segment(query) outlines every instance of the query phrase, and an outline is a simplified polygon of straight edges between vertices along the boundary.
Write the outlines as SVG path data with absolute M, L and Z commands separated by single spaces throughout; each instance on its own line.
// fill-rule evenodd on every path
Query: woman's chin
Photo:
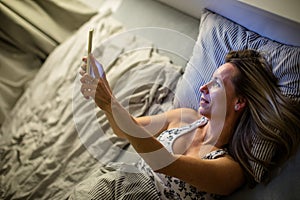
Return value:
M 200 106 L 198 109 L 198 113 L 203 116 L 208 117 L 208 110 Z

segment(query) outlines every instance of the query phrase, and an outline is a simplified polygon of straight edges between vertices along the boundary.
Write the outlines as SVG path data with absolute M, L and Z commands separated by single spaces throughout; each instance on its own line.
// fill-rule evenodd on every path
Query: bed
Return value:
M 67 12 L 73 6 L 55 5 L 66 12 L 66 19 L 77 19 L 78 24 L 67 31 L 61 26 L 57 29 L 68 33 L 62 38 L 56 39 L 45 48 L 37 47 L 32 51 L 27 50 L 10 54 L 1 50 L 1 58 L 13 66 L 17 65 L 23 68 L 22 80 L 18 86 L 11 85 L 15 90 L 9 98 L 5 98 L 7 83 L 14 82 L 15 75 L 12 71 L 9 77 L 3 76 L 0 83 L 3 100 L 0 110 L 5 109 L 1 123 L 0 142 L 0 199 L 64 199 L 76 184 L 89 179 L 93 170 L 116 163 L 135 163 L 139 157 L 127 141 L 114 136 L 104 115 L 92 102 L 84 99 L 79 90 L 80 86 L 78 73 L 82 56 L 86 55 L 88 29 L 94 28 L 93 53 L 96 58 L 101 61 L 107 74 L 107 78 L 115 95 L 124 107 L 135 116 L 155 114 L 177 107 L 188 107 L 197 109 L 199 97 L 199 86 L 209 80 L 214 70 L 224 62 L 224 56 L 229 50 L 249 48 L 257 49 L 266 53 L 273 67 L 273 71 L 279 80 L 279 87 L 284 94 L 299 104 L 300 94 L 300 52 L 299 23 L 295 22 L 236 1 L 228 0 L 221 4 L 214 1 L 189 1 L 193 8 L 197 7 L 196 11 L 191 14 L 189 9 L 185 10 L 167 1 L 147 1 L 127 0 L 119 1 L 118 7 L 105 1 L 99 1 L 98 11 L 86 7 L 78 1 L 73 0 L 71 5 L 80 5 L 80 10 L 75 8 Z M 243 187 L 225 199 L 298 199 L 300 194 L 297 186 L 300 184 L 300 154 L 298 153 L 278 171 L 278 175 L 267 185 L 260 184 L 253 189 Z M 250 20 L 243 20 L 243 16 L 246 12 L 253 16 L 253 20 L 261 22 L 257 25 Z M 254 168 L 258 177 L 263 173 L 259 165 Z M 1 28 L 1 41 L 6 41 L 7 36 Z M 15 40 L 8 43 L 1 43 L 7 47 L 16 45 Z M 39 4 L 41 11 L 52 6 Z M 26 37 L 29 43 L 37 44 L 30 37 Z M 53 35 L 46 33 L 52 40 L 56 36 L 55 31 Z M 0 7 L 12 8 L 3 2 Z M 3 64 L 1 70 L 11 71 Z M 232 14 L 232 9 L 241 11 Z M 137 11 L 131 11 L 134 5 Z M 74 10 L 82 11 L 74 14 Z M 38 30 L 44 30 L 42 25 Z

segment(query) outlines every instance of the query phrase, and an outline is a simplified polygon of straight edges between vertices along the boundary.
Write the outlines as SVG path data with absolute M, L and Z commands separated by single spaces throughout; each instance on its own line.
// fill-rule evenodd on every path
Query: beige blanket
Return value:
M 84 23 L 88 21 L 92 16 L 96 14 L 96 11 L 89 7 L 79 0 L 59 1 L 61 0 L 41 1 L 22 1 L 0 0 L 0 60 L 0 127 L 8 112 L 11 110 L 18 99 L 22 94 L 27 86 L 27 83 L 34 77 L 44 61 L 52 50 L 59 44 L 66 40 L 70 36 Z
M 94 106 L 93 101 L 86 101 L 79 92 L 78 72 L 82 56 L 86 54 L 86 45 L 88 28 L 95 27 L 94 42 L 94 56 L 105 65 L 106 73 L 114 93 L 123 105 L 135 116 L 157 113 L 171 108 L 173 95 L 176 83 L 181 74 L 181 68 L 172 64 L 168 58 L 161 56 L 151 44 L 142 38 L 126 33 L 121 24 L 110 17 L 109 13 L 100 13 L 79 29 L 77 33 L 59 46 L 53 51 L 17 103 L 1 127 L 0 140 L 0 189 L 0 199 L 60 199 L 77 183 L 83 180 L 92 169 L 114 160 L 119 156 L 120 152 L 128 143 L 114 136 L 103 114 Z
M 1 0 L 0 3 L 0 88 L 0 126 L 8 113 L 22 94 L 27 86 L 27 83 L 34 77 L 49 54 L 57 45 L 63 42 L 67 38 L 77 31 L 78 28 L 96 14 L 96 11 L 88 7 L 78 0 L 73 0 L 63 1 L 59 0 L 43 1 L 23 1 Z

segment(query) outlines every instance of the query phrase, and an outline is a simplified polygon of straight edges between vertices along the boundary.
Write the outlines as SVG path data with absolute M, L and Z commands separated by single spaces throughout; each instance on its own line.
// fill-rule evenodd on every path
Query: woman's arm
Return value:
M 171 110 L 161 114 L 155 115 L 138 117 L 134 118 L 132 117 L 136 122 L 138 124 L 148 131 L 152 135 L 156 137 L 162 132 L 167 129 L 171 126 L 177 127 L 187 123 L 191 123 L 197 119 L 198 115 L 194 110 L 185 108 Z M 96 90 L 99 80 L 106 85 L 105 89 L 108 93 L 109 96 L 113 96 L 112 92 L 106 79 L 106 75 L 101 68 L 102 74 L 101 77 L 96 66 L 100 67 L 101 66 L 100 62 L 98 65 L 94 63 L 97 62 L 91 54 L 90 56 L 91 63 L 91 67 L 95 75 L 96 79 L 94 79 L 86 74 L 86 69 L 87 59 L 85 56 L 83 59 L 83 65 L 81 68 L 80 74 L 83 76 L 81 80 L 82 84 L 81 92 L 87 95 L 84 97 L 89 98 L 89 96 L 94 97 L 96 104 L 98 101 L 98 106 L 104 110 L 103 106 L 109 102 L 101 103 L 100 104 L 101 92 L 96 97 Z M 119 136 L 117 137 L 126 138 L 122 133 L 122 131 L 118 130 L 118 126 L 115 124 L 114 120 L 111 119 L 112 115 L 107 115 L 107 117 L 110 122 L 112 127 L 115 127 L 115 133 Z
M 192 109 L 186 108 L 180 108 L 176 109 L 173 109 L 168 111 L 161 114 L 156 115 L 146 116 L 135 118 L 136 123 L 140 125 L 145 129 L 152 135 L 156 137 L 162 132 L 165 130 L 176 127 L 180 127 L 193 122 L 200 118 L 199 114 L 196 111 Z
M 245 180 L 244 174 L 242 169 L 239 164 L 235 161 L 228 155 L 220 158 L 210 160 L 197 158 L 189 156 L 181 155 L 174 155 L 177 157 L 176 161 L 172 163 L 164 168 L 157 170 L 157 172 L 165 174 L 176 177 L 196 187 L 201 191 L 205 191 L 209 193 L 217 194 L 222 195 L 229 195 L 244 184 Z
M 120 131 L 130 142 L 135 149 L 154 171 L 178 178 L 198 188 L 199 190 L 217 194 L 226 195 L 231 193 L 243 184 L 244 180 L 243 172 L 239 164 L 229 156 L 224 157 L 212 160 L 206 160 L 184 155 L 174 155 L 168 152 L 160 142 L 150 133 L 138 124 L 124 108 L 115 100 L 112 104 L 112 108 L 109 112 L 105 112 L 111 123 L 118 127 L 112 127 L 116 131 Z
M 127 138 L 134 148 L 149 165 L 155 171 L 179 178 L 184 181 L 193 185 L 203 191 L 220 194 L 229 194 L 243 183 L 244 179 L 242 171 L 238 164 L 228 156 L 213 160 L 205 160 L 189 156 L 181 155 L 174 155 L 168 152 L 162 144 L 156 139 L 155 135 L 170 126 L 172 126 L 173 121 L 180 119 L 188 120 L 192 112 L 181 110 L 176 110 L 154 117 L 133 118 L 126 109 L 122 107 L 114 97 L 106 80 L 105 75 L 102 79 L 96 71 L 96 80 L 85 73 L 81 79 L 82 84 L 81 93 L 87 98 L 92 97 L 96 103 L 105 113 L 115 133 L 120 136 Z M 154 128 L 147 129 L 152 123 L 155 124 Z M 148 131 L 154 129 L 154 134 Z M 94 65 L 92 70 L 97 70 Z M 176 118 L 178 114 L 182 116 Z

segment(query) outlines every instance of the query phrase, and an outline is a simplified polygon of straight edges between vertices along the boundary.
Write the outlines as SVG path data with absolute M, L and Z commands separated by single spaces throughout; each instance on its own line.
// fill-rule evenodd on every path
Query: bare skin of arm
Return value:
M 105 113 L 115 134 L 128 140 L 134 148 L 149 165 L 154 171 L 176 177 L 194 186 L 200 190 L 216 194 L 227 195 L 231 193 L 243 184 L 244 180 L 243 172 L 239 164 L 229 156 L 225 156 L 214 160 L 205 160 L 198 157 L 183 155 L 170 154 L 161 143 L 156 138 L 162 131 L 179 124 L 189 123 L 197 117 L 197 112 L 189 109 L 179 109 L 167 112 L 163 114 L 152 116 L 137 118 L 132 117 L 118 102 L 113 95 L 105 76 L 103 78 L 96 74 L 96 80 L 84 73 L 81 79 L 82 85 L 81 92 L 87 98 L 92 97 L 96 103 Z M 168 165 L 161 165 L 162 160 Z M 97 70 L 94 65 L 92 70 Z M 90 91 L 85 89 L 93 89 Z

